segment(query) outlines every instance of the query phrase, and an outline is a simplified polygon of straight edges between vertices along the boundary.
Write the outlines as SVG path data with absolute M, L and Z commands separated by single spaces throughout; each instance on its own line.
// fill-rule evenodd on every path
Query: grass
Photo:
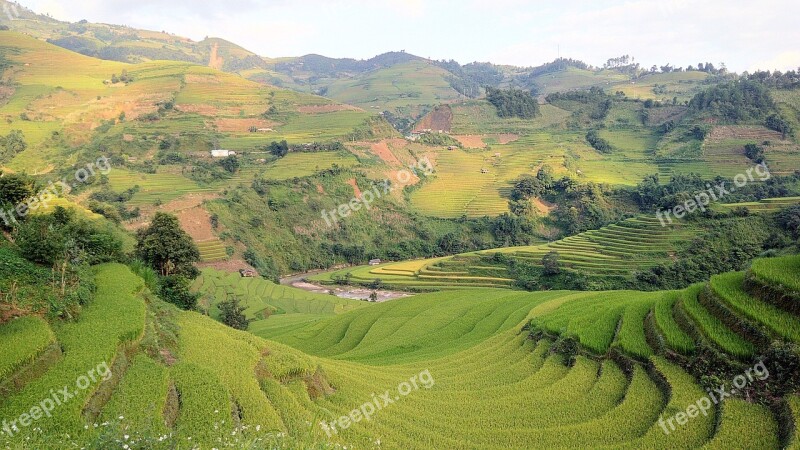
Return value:
M 800 448 L 800 427 L 800 396 L 794 395 L 789 398 L 788 403 L 791 410 L 794 422 L 794 434 L 788 448 L 794 450 Z

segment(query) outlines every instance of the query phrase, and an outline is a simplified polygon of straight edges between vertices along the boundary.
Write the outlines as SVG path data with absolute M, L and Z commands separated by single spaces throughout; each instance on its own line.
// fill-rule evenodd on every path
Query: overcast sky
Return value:
M 695 65 L 699 62 L 725 63 L 730 70 L 778 69 L 784 70 L 800 68 L 800 3 L 796 0 L 769 0 L 749 1 L 729 0 L 595 1 L 559 0 L 537 1 L 515 0 L 240 0 L 210 1 L 174 0 L 18 0 L 22 5 L 62 20 L 76 21 L 81 19 L 170 32 L 197 40 L 210 36 L 228 39 L 265 57 L 296 56 L 313 53 L 334 57 L 368 58 L 387 51 L 400 50 L 435 59 L 454 59 L 462 63 L 479 61 L 526 66 L 539 65 L 560 55 L 600 65 L 610 57 L 629 54 L 644 66 L 669 63 L 678 66 Z

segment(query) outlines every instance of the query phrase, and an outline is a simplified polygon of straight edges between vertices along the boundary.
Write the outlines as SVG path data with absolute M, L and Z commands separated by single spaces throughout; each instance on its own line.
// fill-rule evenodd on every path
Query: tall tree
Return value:
M 176 216 L 160 212 L 156 214 L 148 227 L 139 231 L 137 237 L 137 253 L 140 258 L 163 276 L 180 275 L 193 278 L 199 273 L 193 264 L 199 260 L 199 251 L 192 239 L 181 227 Z

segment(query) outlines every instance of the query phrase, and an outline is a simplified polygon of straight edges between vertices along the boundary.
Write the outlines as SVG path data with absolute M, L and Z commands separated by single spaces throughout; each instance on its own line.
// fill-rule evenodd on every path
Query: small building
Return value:
M 450 151 L 452 151 L 456 149 L 456 147 L 454 146 L 448 146 L 447 150 L 448 149 Z
M 257 131 L 263 133 L 272 132 L 275 131 L 271 128 L 258 128 Z
M 383 262 L 379 259 L 373 259 L 369 261 L 369 265 L 372 266 L 376 266 L 381 264 Z
M 497 158 L 501 157 L 501 153 L 496 153 L 495 152 L 494 157 Z
M 211 156 L 214 158 L 223 158 L 236 155 L 236 152 L 228 150 L 223 150 L 219 149 L 217 150 L 211 150 Z
M 253 278 L 257 277 L 257 274 L 255 270 L 249 269 L 240 269 L 239 272 L 241 276 L 241 277 L 248 278 Z

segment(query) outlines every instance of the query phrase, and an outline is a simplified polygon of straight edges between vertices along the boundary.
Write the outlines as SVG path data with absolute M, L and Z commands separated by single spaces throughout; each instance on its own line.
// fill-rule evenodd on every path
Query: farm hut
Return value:
M 255 271 L 251 269 L 240 269 L 239 272 L 242 278 L 255 278 L 257 275 L 256 271 Z
M 369 261 L 369 265 L 372 266 L 376 266 L 381 264 L 383 262 L 379 259 L 373 259 Z
M 217 150 L 211 150 L 211 156 L 214 158 L 223 158 L 236 155 L 236 152 L 228 150 L 223 150 L 219 149 Z

